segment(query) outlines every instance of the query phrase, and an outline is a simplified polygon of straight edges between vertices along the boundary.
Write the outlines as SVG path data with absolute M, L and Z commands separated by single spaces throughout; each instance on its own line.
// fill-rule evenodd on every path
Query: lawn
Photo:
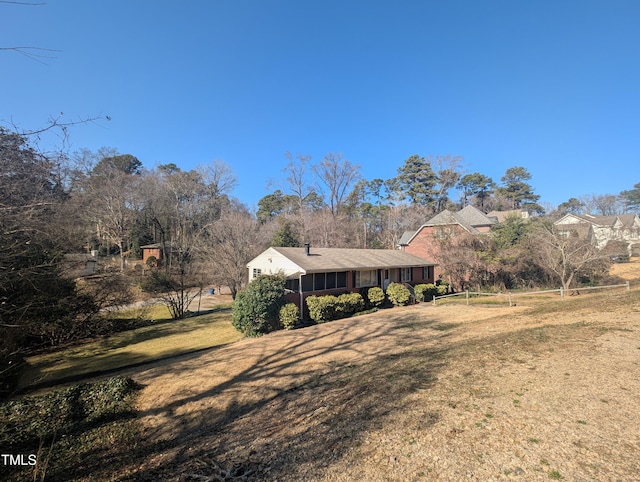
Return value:
M 136 364 L 157 360 L 203 349 L 231 343 L 243 337 L 231 324 L 231 309 L 220 309 L 213 312 L 181 320 L 162 320 L 152 325 L 112 335 L 108 338 L 58 351 L 29 357 L 19 383 L 20 388 L 43 383 L 48 384 L 56 380 L 62 380 L 98 372 L 103 372 Z
M 527 299 L 516 306 L 419 305 L 392 309 L 297 330 L 282 331 L 178 359 L 170 359 L 131 370 L 132 380 L 110 379 L 93 386 L 71 387 L 49 393 L 51 404 L 28 399 L 0 417 L 15 422 L 7 436 L 20 435 L 10 448 L 17 453 L 34 453 L 43 439 L 51 455 L 46 480 L 315 480 L 332 482 L 430 480 L 550 480 L 627 480 L 640 472 L 637 443 L 640 431 L 637 415 L 640 292 L 635 288 L 629 293 L 608 291 L 552 301 Z M 191 322 L 189 334 L 196 341 L 202 324 L 231 324 L 207 317 L 230 314 L 226 311 L 178 322 L 164 322 L 156 325 L 169 327 Z M 18 466 L 16 480 L 35 480 L 38 468 Z M 22 420 L 22 406 L 41 416 Z M 37 438 L 46 427 L 49 438 Z

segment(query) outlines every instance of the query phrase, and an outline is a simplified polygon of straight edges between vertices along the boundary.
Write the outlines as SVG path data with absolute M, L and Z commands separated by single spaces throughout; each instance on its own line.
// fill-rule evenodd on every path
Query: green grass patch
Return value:
M 227 310 L 219 310 L 214 312 L 181 320 L 169 320 L 158 322 L 152 325 L 115 334 L 108 338 L 50 353 L 41 354 L 27 358 L 27 364 L 18 383 L 20 388 L 43 382 L 49 382 L 70 377 L 125 367 L 130 365 L 174 356 L 202 349 L 231 343 L 243 337 L 231 324 L 231 312 Z

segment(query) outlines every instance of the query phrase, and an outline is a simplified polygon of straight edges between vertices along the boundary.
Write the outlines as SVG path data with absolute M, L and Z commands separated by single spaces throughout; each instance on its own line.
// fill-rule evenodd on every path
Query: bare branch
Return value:
M 13 51 L 25 56 L 44 65 L 48 64 L 38 59 L 55 59 L 55 56 L 39 54 L 38 51 L 51 52 L 61 52 L 61 50 L 41 48 L 37 47 L 19 46 L 21 47 L 0 47 L 0 50 L 9 51 Z

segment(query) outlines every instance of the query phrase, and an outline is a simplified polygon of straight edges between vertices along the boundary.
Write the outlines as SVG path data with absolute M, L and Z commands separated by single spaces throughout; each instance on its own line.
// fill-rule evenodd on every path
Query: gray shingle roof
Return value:
M 469 224 L 466 219 L 457 213 L 453 213 L 446 209 L 441 212 L 433 217 L 422 226 L 423 227 L 427 226 L 448 225 L 452 225 L 457 224 L 461 226 L 466 230 L 471 233 L 476 234 L 480 232 Z
M 307 272 L 342 271 L 365 269 L 377 269 L 399 267 L 410 267 L 433 266 L 435 263 L 413 255 L 400 250 L 373 249 L 337 248 L 310 248 L 310 256 L 305 255 L 305 248 L 283 247 L 272 247 L 278 252 L 299 266 Z
M 463 219 L 468 225 L 473 226 L 489 226 L 495 224 L 495 221 L 490 218 L 481 211 L 472 205 L 468 205 L 461 210 L 456 213 L 456 216 Z
M 398 246 L 408 245 L 409 241 L 414 237 L 415 231 L 405 231 L 402 235 L 398 242 Z

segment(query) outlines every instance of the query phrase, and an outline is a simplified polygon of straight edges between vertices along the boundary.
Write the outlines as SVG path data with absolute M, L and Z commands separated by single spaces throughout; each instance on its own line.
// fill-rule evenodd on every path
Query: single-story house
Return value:
M 249 282 L 265 274 L 282 275 L 286 278 L 287 299 L 301 308 L 301 314 L 304 307 L 304 299 L 311 295 L 339 294 L 347 291 L 359 293 L 362 289 L 375 286 L 386 289 L 391 282 L 397 282 L 411 284 L 434 282 L 434 263 L 400 250 L 339 248 L 314 248 L 306 244 L 304 248 L 290 247 L 270 247 L 248 263 Z

